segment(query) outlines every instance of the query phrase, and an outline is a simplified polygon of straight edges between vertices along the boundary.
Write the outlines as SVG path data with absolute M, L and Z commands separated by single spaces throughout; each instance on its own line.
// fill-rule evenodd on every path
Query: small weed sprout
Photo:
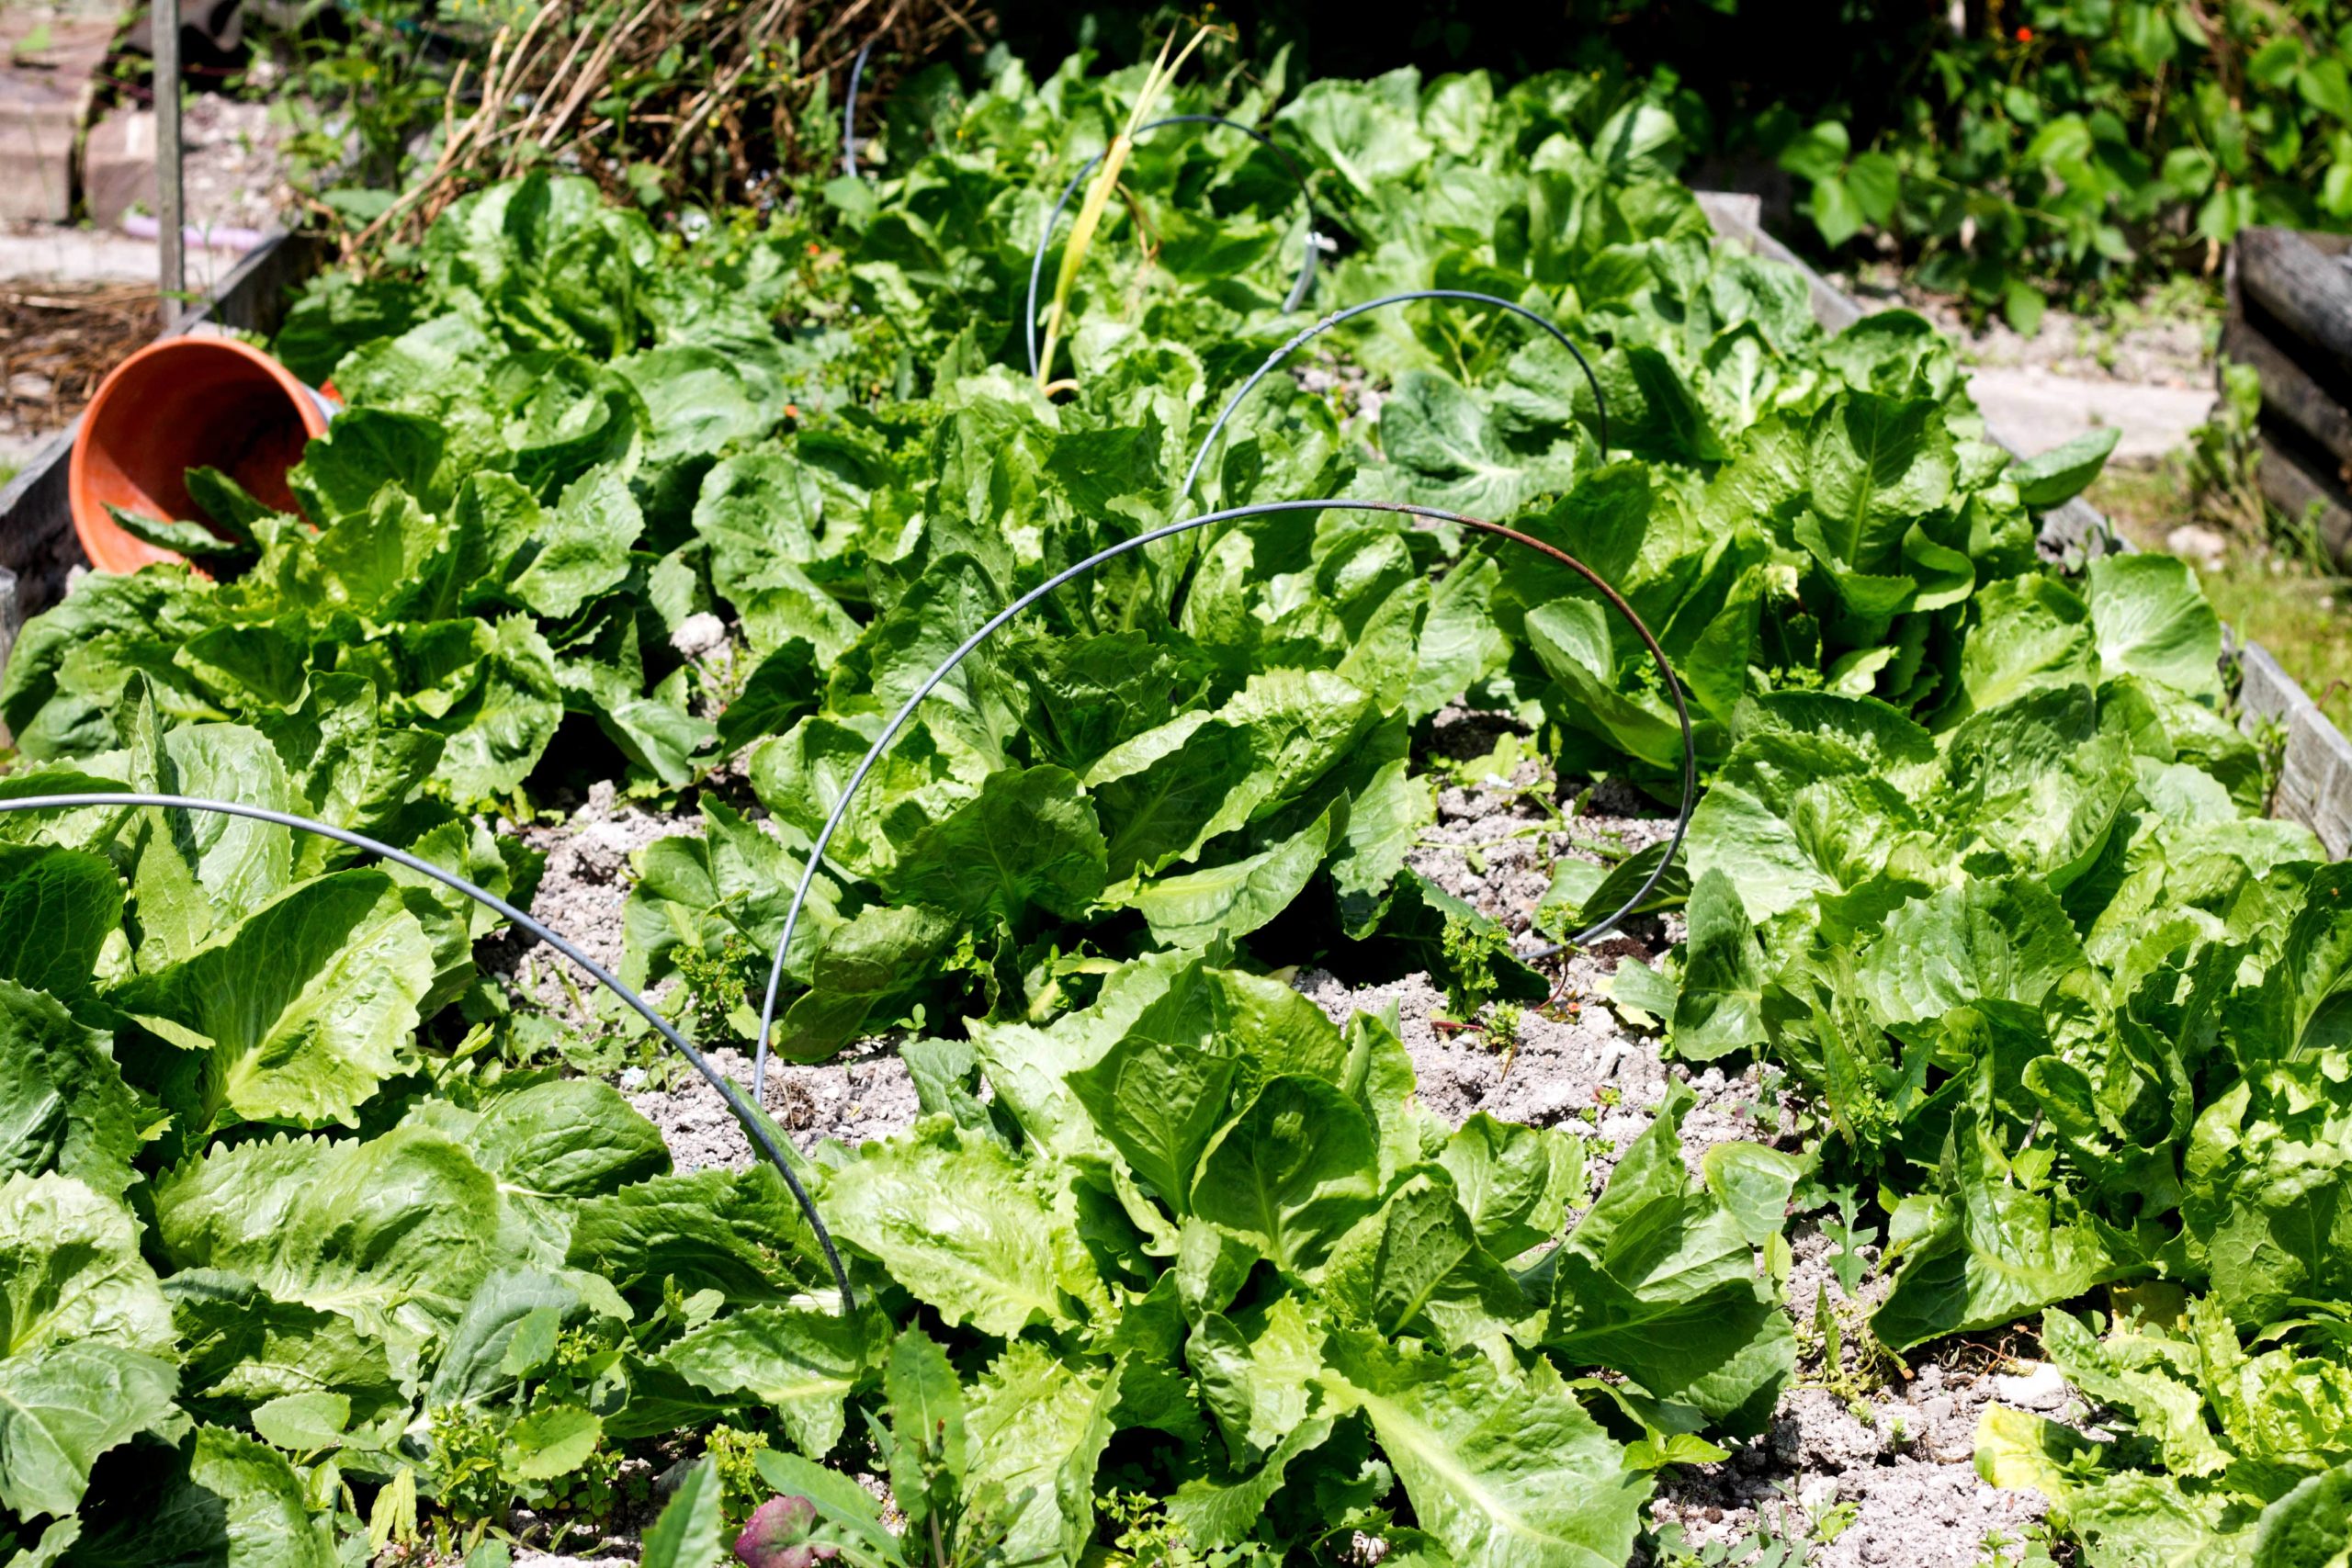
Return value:
M 685 1015 L 696 1043 L 706 1048 L 746 1043 L 756 1025 L 748 1007 L 747 966 L 754 955 L 740 935 L 729 933 L 714 952 L 703 947 L 681 945 L 674 953 L 684 1001 Z
M 1448 916 L 1442 936 L 1442 953 L 1447 973 L 1447 1008 L 1452 1016 L 1466 1021 L 1475 1019 L 1497 988 L 1496 965 L 1509 954 L 1510 937 L 1499 926 L 1462 915 Z

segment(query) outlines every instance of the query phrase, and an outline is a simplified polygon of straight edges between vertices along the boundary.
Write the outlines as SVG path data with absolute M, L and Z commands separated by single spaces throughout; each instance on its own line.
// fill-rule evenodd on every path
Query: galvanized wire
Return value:
M 844 1312 L 854 1310 L 854 1297 L 839 1253 L 789 1157 L 732 1083 L 644 998 L 555 931 L 487 890 L 418 856 L 348 829 L 288 813 L 227 801 L 138 791 L 109 791 L 0 799 L 0 813 L 116 807 L 192 810 L 255 820 L 330 839 L 377 855 L 442 884 L 488 908 L 567 957 L 634 1010 L 718 1092 L 754 1145 L 778 1170 L 815 1235 L 833 1275 Z
M 1057 589 L 1108 561 L 1154 543 L 1204 526 L 1247 517 L 1290 512 L 1349 511 L 1389 513 L 1453 524 L 1509 539 L 1570 567 L 1600 592 L 1634 629 L 1652 657 L 1677 713 L 1683 746 L 1683 795 L 1670 841 L 1657 865 L 1621 908 L 1569 940 L 1573 945 L 1589 943 L 1608 931 L 1642 905 L 1666 873 L 1681 843 L 1698 796 L 1697 758 L 1692 726 L 1680 683 L 1661 645 L 1621 594 L 1589 566 L 1553 545 L 1501 525 L 1432 507 L 1397 502 L 1336 498 L 1256 502 L 1213 512 L 1148 530 L 1101 550 L 1046 579 L 994 615 L 931 671 L 885 726 L 854 772 L 808 852 L 775 949 L 763 998 L 753 1066 L 753 1093 L 762 1094 L 776 1005 L 787 953 L 825 852 L 872 770 L 918 707 L 966 658 L 1014 616 Z
M 1212 115 L 1187 114 L 1169 117 L 1144 124 L 1134 133 L 1137 137 L 1159 128 L 1179 124 L 1197 124 L 1222 127 L 1240 131 L 1272 151 L 1298 186 L 1307 220 L 1300 272 L 1283 308 L 1285 314 L 1299 309 L 1314 283 L 1320 246 L 1311 190 L 1303 172 L 1288 153 L 1263 132 L 1249 125 Z M 1048 213 L 1033 256 L 1023 318 L 1030 375 L 1034 379 L 1039 373 L 1037 336 L 1037 300 L 1043 267 L 1057 220 L 1082 183 L 1108 154 L 1108 149 L 1089 159 L 1065 186 Z
M 1296 350 L 1314 338 L 1351 319 L 1387 306 L 1427 300 L 1465 301 L 1498 308 L 1523 318 L 1547 333 L 1571 355 L 1584 374 L 1595 400 L 1597 438 L 1604 458 L 1609 447 L 1605 398 L 1596 375 L 1581 352 L 1559 327 L 1540 313 L 1503 298 L 1472 290 L 1434 288 L 1397 292 L 1336 310 L 1307 326 L 1280 346 L 1229 397 L 1194 456 L 1177 494 L 1178 506 L 1188 497 L 1214 445 L 1247 395 Z M 1031 366 L 1035 374 L 1034 348 Z
M 843 174 L 854 178 L 859 175 L 855 125 L 855 113 L 863 73 L 875 40 L 869 38 L 857 51 L 848 80 L 843 118 Z

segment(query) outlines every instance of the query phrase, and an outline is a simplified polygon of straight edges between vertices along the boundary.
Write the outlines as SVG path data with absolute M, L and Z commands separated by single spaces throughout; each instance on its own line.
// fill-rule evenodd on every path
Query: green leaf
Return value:
M 2040 512 L 2052 509 L 2072 499 L 2096 479 L 2121 435 L 2120 428 L 2095 429 L 2036 457 L 2012 465 L 2006 478 L 2017 486 L 2021 502 Z
M 142 1111 L 113 1059 L 109 1037 L 79 1022 L 52 997 L 0 980 L 0 1177 L 59 1172 L 110 1197 L 119 1195 L 135 1179 L 130 1165 L 141 1145 Z
M 2337 1568 L 2352 1559 L 2352 1462 L 2318 1475 L 2308 1477 L 2264 1510 L 2255 1531 L 2250 1568 Z
M 1901 177 L 1899 166 L 1890 153 L 1871 152 L 1857 155 L 1846 168 L 1845 184 L 1863 219 L 1871 225 L 1883 226 L 1891 220 L 1900 197 Z
M 918 1328 L 902 1330 L 891 1342 L 883 1376 L 895 1441 L 890 1456 L 892 1482 L 897 1496 L 929 1502 L 923 1472 L 928 1464 L 943 1472 L 951 1484 L 960 1483 L 967 1471 L 968 1456 L 964 1390 L 943 1348 Z
M 571 1405 L 550 1405 L 533 1410 L 507 1428 L 502 1450 L 502 1474 L 523 1483 L 544 1483 L 576 1472 L 596 1450 L 603 1437 L 602 1422 L 594 1413 Z
M 967 919 L 991 912 L 1013 920 L 1034 906 L 1067 919 L 1081 919 L 1101 894 L 1105 881 L 1105 847 L 1092 807 L 1071 773 L 1056 766 L 990 773 L 977 795 L 944 821 L 925 829 L 901 857 L 888 881 L 895 899 L 946 909 Z
M 2114 1258 L 2097 1227 L 2066 1213 L 2072 1205 L 2011 1183 L 1984 1144 L 1973 1119 L 1956 1119 L 1943 1162 L 1939 1193 L 1905 1198 L 1894 1217 L 1888 1262 L 1896 1270 L 1893 1289 L 1871 1316 L 1872 1332 L 1891 1349 L 1900 1351 L 1940 1336 L 2005 1324 L 2044 1306 L 2073 1299 L 2125 1272 L 2127 1265 Z
M 1693 885 L 1689 906 L 1689 934 L 1682 983 L 1674 1015 L 1671 1039 L 1676 1054 L 1688 1059 L 1705 1060 L 1763 1043 L 1763 953 L 1735 886 L 1720 869 L 1711 869 Z
M 1544 1341 L 1573 1363 L 1621 1370 L 1655 1398 L 1687 1405 L 1734 1429 L 1759 1430 L 1781 1385 L 1794 1373 L 1794 1338 L 1786 1315 L 1761 1278 L 1742 1212 L 1690 1178 L 1681 1159 L 1678 1130 L 1692 1100 L 1687 1089 L 1672 1091 L 1650 1127 L 1626 1149 L 1604 1190 L 1549 1260 L 1554 1290 Z
M 781 1306 L 740 1309 L 690 1332 L 663 1353 L 663 1362 L 693 1384 L 734 1403 L 765 1408 L 779 1419 L 794 1445 L 812 1458 L 820 1459 L 842 1438 L 845 1399 L 882 1363 L 882 1336 L 877 1321 L 868 1313 L 846 1317 L 831 1312 Z
M 1094 1065 L 1068 1077 L 1069 1089 L 1086 1108 L 1096 1127 L 1124 1156 L 1134 1174 L 1180 1217 L 1188 1213 L 1193 1175 L 1211 1138 L 1223 1122 L 1238 1065 L 1229 1052 L 1178 1041 L 1150 1038 L 1139 1030 L 1122 1038 Z
M 311 1514 L 301 1478 L 285 1457 L 242 1434 L 204 1427 L 161 1470 L 159 1492 L 79 1544 L 72 1562 L 140 1568 L 174 1568 L 193 1562 L 219 1563 L 224 1568 L 336 1568 L 340 1561 L 331 1523 Z
M 1534 1308 L 1496 1257 L 1484 1247 L 1442 1169 L 1425 1168 L 1403 1180 L 1375 1213 L 1351 1230 L 1335 1247 L 1325 1272 L 1321 1294 L 1342 1321 L 1392 1340 L 1407 1335 L 1432 1340 L 1450 1350 L 1498 1345 L 1506 1328 L 1521 1328 Z
M 1585 1195 L 1586 1152 L 1583 1141 L 1561 1130 L 1498 1121 L 1481 1111 L 1472 1115 L 1447 1140 L 1437 1158 L 1453 1179 L 1455 1195 L 1482 1245 L 1498 1258 L 1510 1259 L 1558 1234 L 1570 1204 L 1580 1204 Z
M 969 1323 L 980 1332 L 1009 1338 L 1034 1323 L 1069 1330 L 1108 1306 L 1104 1286 L 1080 1236 L 1072 1201 L 1021 1169 L 998 1141 L 933 1118 L 911 1136 L 864 1145 L 857 1159 L 829 1178 L 826 1215 L 839 1240 L 880 1260 L 898 1280 L 953 1325 Z
M 721 1483 L 716 1461 L 706 1457 L 690 1467 L 652 1526 L 643 1535 L 640 1551 L 640 1568 L 716 1568 L 721 1555 Z
M 500 1213 L 495 1184 L 458 1144 L 438 1134 L 402 1127 L 364 1143 L 285 1137 L 219 1148 L 158 1179 L 155 1193 L 157 1243 L 175 1268 L 210 1268 L 243 1274 L 277 1299 L 343 1315 L 379 1337 L 400 1338 L 438 1333 L 455 1321 L 489 1268 L 499 1240 Z
M 1310 1276 L 1342 1234 L 1374 1206 L 1379 1158 L 1374 1129 L 1363 1111 L 1336 1087 L 1317 1078 L 1286 1075 L 1268 1079 L 1248 1108 L 1218 1133 L 1203 1157 L 1192 1196 L 1192 1212 L 1252 1243 L 1289 1272 Z
M 570 619 L 589 601 L 618 586 L 629 571 L 629 553 L 643 528 L 643 517 L 626 483 L 611 468 L 599 468 L 581 477 L 565 489 L 552 511 L 522 539 L 508 535 L 500 544 L 506 554 L 506 593 L 546 620 Z
M 320 878 L 289 891 L 181 964 L 141 979 L 116 995 L 117 1003 L 153 1033 L 198 1057 L 192 1120 L 204 1126 L 232 1117 L 313 1127 L 331 1122 L 356 1126 L 359 1108 L 400 1066 L 434 975 L 433 953 L 422 930 L 384 873 L 363 869 Z
M 687 1294 L 707 1289 L 718 1291 L 733 1306 L 766 1305 L 799 1293 L 824 1275 L 820 1253 L 797 1204 L 773 1167 L 763 1163 L 742 1169 L 705 1168 L 692 1173 L 639 1181 L 609 1195 L 582 1201 L 576 1211 L 567 1261 L 570 1267 L 605 1276 L 626 1294 L 659 1303 L 667 1279 Z
M 2209 703 L 2218 704 L 2222 695 L 2220 623 L 2188 563 L 2165 555 L 2148 553 L 2096 558 L 2088 566 L 2091 625 L 2104 675 L 2138 674 Z
M 330 425 L 326 434 L 310 442 L 301 460 L 287 477 L 290 489 L 311 523 L 326 530 L 343 519 L 368 512 L 382 488 L 393 485 L 430 510 L 447 497 L 435 484 L 445 449 L 442 427 L 428 418 L 376 408 L 346 408 Z
M 1952 442 L 1937 401 L 1926 399 L 1901 400 L 1869 392 L 1847 391 L 1815 415 L 1810 433 L 1809 469 L 1813 501 L 1836 564 L 1850 572 L 1884 574 L 1899 568 L 1902 539 L 1914 523 L 1944 506 L 1951 497 L 1954 474 Z
M 997 1493 L 1011 1517 L 1002 1551 L 1013 1562 L 1051 1555 L 1076 1562 L 1093 1533 L 1097 1468 L 1111 1436 L 1121 1379 L 1116 1366 L 1104 1372 L 1059 1360 L 1034 1341 L 1015 1341 L 993 1362 L 973 1389 L 966 1421 L 970 1457 L 966 1483 L 967 1494 Z
M 1810 181 L 1819 181 L 1832 176 L 1846 163 L 1851 143 L 1848 130 L 1841 122 L 1831 120 L 1819 123 L 1795 136 L 1779 152 L 1777 161 L 1781 168 Z
M 106 508 L 117 526 L 138 541 L 198 561 L 251 554 L 251 546 L 221 538 L 208 525 L 200 522 L 155 520 L 113 504 Z
M 24 1517 L 71 1514 L 80 1503 L 96 1457 L 165 1419 L 177 1384 L 170 1314 L 153 1271 L 140 1256 L 135 1225 L 128 1211 L 69 1177 L 17 1175 L 0 1185 L 0 1504 Z
M 1195 873 L 1159 877 L 1136 892 L 1128 902 L 1144 915 L 1155 940 L 1170 947 L 1201 949 L 1219 939 L 1236 939 L 1261 928 L 1293 903 L 1325 857 L 1337 815 L 1344 827 L 1344 804 L 1333 806 L 1303 829 L 1268 850 Z
M 435 777 L 447 786 L 454 801 L 468 804 L 511 795 L 537 764 L 563 716 L 563 704 L 550 649 L 526 615 L 511 615 L 491 623 L 488 643 L 461 687 L 437 714 L 428 714 L 426 727 L 444 737 L 445 744 Z
M 251 1416 L 255 1432 L 273 1446 L 299 1454 L 318 1452 L 338 1447 L 349 1425 L 352 1408 L 348 1396 L 329 1390 L 307 1393 L 280 1396 L 256 1405 Z
M 1812 185 L 1807 209 L 1826 244 L 1834 249 L 1843 245 L 1864 227 L 1868 220 L 1862 203 L 1844 179 L 1834 174 L 1821 177 Z
M 1629 1558 L 1650 1480 L 1623 1467 L 1621 1451 L 1585 1411 L 1547 1361 L 1538 1361 L 1521 1377 L 1509 1376 L 1481 1356 L 1451 1359 L 1359 1334 L 1337 1336 L 1322 1388 L 1336 1408 L 1364 1413 L 1412 1503 L 1421 1528 L 1436 1537 L 1459 1568 L 1615 1568 Z
M 1862 991 L 1885 1023 L 1901 1024 L 1935 1019 L 1968 1002 L 1990 998 L 2038 1006 L 2062 979 L 2083 963 L 2079 942 L 2059 902 L 2038 881 L 2012 879 L 2001 881 L 1971 881 L 1906 903 L 1890 916 L 1880 937 L 1864 951 L 1858 976 Z

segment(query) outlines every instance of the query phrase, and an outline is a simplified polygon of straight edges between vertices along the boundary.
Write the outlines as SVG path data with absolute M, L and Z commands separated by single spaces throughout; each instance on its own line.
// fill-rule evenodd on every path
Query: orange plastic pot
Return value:
M 184 558 L 135 538 L 114 523 L 108 506 L 160 520 L 202 520 L 185 486 L 186 470 L 200 465 L 221 470 L 263 503 L 288 513 L 299 512 L 286 479 L 310 440 L 324 433 L 334 406 L 267 355 L 232 338 L 181 337 L 156 342 L 130 355 L 107 377 L 85 411 L 72 452 L 69 469 L 70 511 L 83 550 L 95 569 L 121 574 Z

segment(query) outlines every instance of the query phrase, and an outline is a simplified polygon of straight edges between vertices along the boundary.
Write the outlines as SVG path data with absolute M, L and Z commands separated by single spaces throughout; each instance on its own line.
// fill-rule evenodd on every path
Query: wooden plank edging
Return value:
M 2247 641 L 2237 647 L 2239 682 L 2236 698 L 2240 728 L 2253 735 L 2273 726 L 2284 730 L 2283 756 L 2270 814 L 2311 828 L 2331 856 L 2341 860 L 2352 852 L 2352 744 L 2324 714 L 2309 695 L 2262 645 Z M 1698 202 L 1720 237 L 1740 244 L 1754 254 L 1798 269 L 1806 280 L 1817 321 L 1833 333 L 1844 330 L 1869 313 L 1762 228 L 1758 197 L 1726 193 L 1699 192 Z M 2043 543 L 2086 556 L 2132 549 L 2103 515 L 2078 497 L 2044 515 Z M 2023 456 L 2016 443 L 1988 424 L 1987 436 L 2012 454 Z

